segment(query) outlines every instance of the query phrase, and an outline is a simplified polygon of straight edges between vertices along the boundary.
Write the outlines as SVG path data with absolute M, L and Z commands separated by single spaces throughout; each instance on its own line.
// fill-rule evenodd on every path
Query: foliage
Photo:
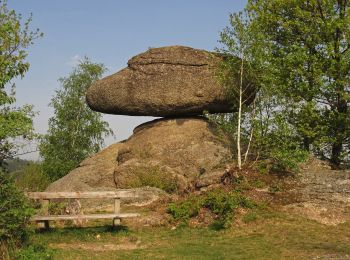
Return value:
M 180 221 L 187 222 L 190 218 L 195 217 L 198 215 L 199 211 L 202 206 L 202 202 L 201 198 L 195 197 L 189 197 L 189 198 L 179 203 L 170 203 L 167 211 L 176 221 Z
M 236 191 L 227 192 L 220 190 L 216 190 L 208 193 L 203 196 L 194 196 L 187 199 L 178 203 L 173 203 L 169 204 L 168 211 L 172 216 L 175 220 L 180 221 L 186 222 L 190 219 L 197 216 L 201 208 L 205 208 L 209 210 L 216 215 L 216 220 L 214 224 L 222 228 L 226 228 L 230 226 L 232 219 L 234 211 L 238 208 L 252 208 L 256 206 L 256 204 Z
M 48 211 L 50 215 L 61 215 L 66 214 L 65 209 L 66 209 L 67 201 L 61 201 L 57 202 L 53 201 L 54 202 L 50 202 L 49 206 Z
M 34 113 L 31 105 L 25 105 L 21 107 L 15 107 L 15 85 L 10 82 L 17 77 L 23 77 L 29 68 L 29 64 L 26 60 L 27 54 L 26 48 L 30 46 L 36 38 L 42 36 L 38 29 L 34 31 L 30 30 L 29 26 L 32 20 L 31 16 L 23 23 L 21 23 L 21 15 L 12 10 L 8 10 L 6 1 L 0 1 L 0 79 L 0 166 L 2 166 L 4 159 L 11 157 L 16 154 L 21 145 L 16 143 L 14 139 L 19 138 L 26 140 L 32 140 L 35 136 L 33 130 L 33 121 Z
M 9 158 L 11 159 L 6 159 L 3 163 L 4 170 L 9 173 L 11 174 L 11 173 L 22 170 L 24 168 L 28 165 L 30 164 L 30 162 L 29 160 L 25 160 L 18 158 Z
M 226 27 L 221 34 L 220 42 L 226 46 L 219 50 L 225 55 L 218 74 L 220 80 L 226 88 L 226 94 L 230 97 L 237 108 L 237 113 L 233 116 L 229 117 L 229 122 L 235 126 L 229 130 L 235 129 L 234 135 L 236 144 L 235 147 L 237 151 L 237 165 L 240 170 L 245 163 L 250 146 L 250 141 L 246 149 L 244 161 L 242 163 L 242 149 L 241 140 L 245 134 L 241 132 L 244 119 L 244 113 L 247 109 L 246 106 L 254 100 L 256 83 L 259 73 L 254 74 L 253 72 L 261 69 L 262 62 L 258 59 L 262 57 L 261 53 L 255 51 L 261 49 L 259 37 L 260 34 L 256 33 L 253 26 L 251 24 L 250 19 L 246 12 L 241 12 L 230 15 L 230 23 L 231 27 Z M 253 128 L 251 128 L 251 137 L 253 132 Z
M 42 245 L 36 244 L 32 245 L 30 245 L 26 247 L 21 249 L 16 252 L 16 259 L 27 260 L 34 260 L 32 259 L 41 260 L 46 260 L 53 259 L 54 251 L 54 250 L 48 248 Z
M 249 0 L 248 11 L 253 17 L 253 23 L 263 35 L 268 47 L 266 62 L 268 64 L 271 86 L 279 92 L 281 100 L 285 103 L 283 110 L 287 118 L 288 123 L 292 125 L 297 134 L 302 140 L 303 150 L 312 151 L 322 157 L 330 159 L 334 164 L 338 165 L 349 156 L 350 123 L 349 116 L 349 89 L 350 77 L 349 73 L 350 65 L 349 53 L 350 39 L 350 5 L 349 1 L 325 0 L 313 0 L 309 1 L 299 0 L 286 1 L 280 0 Z
M 134 171 L 126 181 L 127 182 L 122 184 L 127 188 L 135 188 L 148 186 L 158 188 L 163 190 L 169 193 L 173 193 L 177 191 L 177 186 L 178 184 L 176 178 L 166 172 L 165 172 L 158 167 L 154 166 L 150 167 L 148 166 L 144 166 Z
M 18 190 L 17 189 L 14 184 L 3 171 L 0 170 L 0 241 L 1 247 L 11 247 L 14 245 L 20 244 L 26 240 L 28 233 L 26 226 L 27 226 L 30 217 L 33 213 L 33 209 L 29 205 L 23 193 Z
M 101 114 L 90 110 L 85 101 L 85 94 L 88 88 L 92 83 L 100 78 L 105 70 L 104 65 L 90 62 L 88 58 L 84 58 L 68 77 L 59 79 L 61 85 L 61 89 L 57 90 L 55 95 L 52 99 L 50 104 L 54 109 L 54 116 L 49 119 L 49 128 L 48 132 L 44 137 L 40 145 L 40 153 L 43 158 L 43 170 L 49 177 L 53 181 L 62 177 L 75 167 L 84 159 L 100 150 L 103 145 L 104 137 L 113 134 L 107 122 L 103 121 Z
M 17 188 L 23 191 L 44 191 L 46 188 L 50 183 L 48 177 L 44 174 L 41 163 L 31 162 L 25 167 L 21 170 L 20 170 L 15 173 L 14 174 L 15 184 Z
M 226 228 L 230 226 L 233 216 L 234 210 L 240 207 L 243 208 L 252 208 L 256 205 L 252 201 L 235 191 L 228 193 L 221 191 L 217 191 L 215 192 L 210 192 L 206 197 L 203 204 L 203 207 L 207 208 L 217 216 L 216 225 L 222 228 Z
M 283 114 L 271 113 L 271 117 L 269 122 L 262 126 L 261 123 L 265 121 L 265 115 L 263 115 L 259 118 L 257 118 L 255 124 L 260 124 L 259 126 L 255 127 L 256 131 L 254 136 L 255 140 L 252 150 L 259 156 L 261 160 L 269 160 L 271 164 L 270 168 L 273 171 L 298 171 L 298 165 L 303 162 L 308 158 L 308 152 L 303 149 L 302 150 L 300 137 L 297 135 L 295 130 L 292 125 L 288 123 Z
M 242 148 L 246 150 L 244 157 L 243 165 L 249 161 L 268 160 L 273 164 L 273 169 L 283 171 L 296 171 L 299 163 L 304 161 L 307 157 L 307 152 L 302 149 L 302 139 L 298 135 L 295 126 L 289 122 L 289 118 L 286 110 L 287 106 L 284 99 L 279 90 L 272 85 L 273 77 L 270 72 L 271 68 L 270 64 L 266 62 L 271 55 L 270 50 L 270 43 L 265 41 L 265 36 L 255 22 L 254 17 L 247 8 L 242 12 L 230 15 L 230 26 L 226 27 L 222 32 L 220 42 L 225 46 L 218 50 L 230 58 L 224 59 L 219 72 L 219 79 L 226 87 L 228 95 L 237 103 L 236 97 L 238 86 L 237 73 L 243 70 L 244 66 L 246 84 L 253 84 L 256 90 L 255 99 L 249 107 L 244 101 L 242 111 L 221 115 L 208 115 L 210 120 L 229 137 L 233 148 L 239 150 Z M 245 59 L 241 66 L 236 62 L 237 56 L 242 58 L 237 61 Z M 250 95 L 253 90 L 251 86 L 245 88 Z

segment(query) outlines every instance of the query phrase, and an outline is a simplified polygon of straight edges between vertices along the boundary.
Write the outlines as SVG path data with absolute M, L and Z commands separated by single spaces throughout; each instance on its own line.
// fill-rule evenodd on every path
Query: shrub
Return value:
M 15 184 L 20 190 L 27 191 L 43 191 L 48 186 L 50 182 L 48 178 L 44 173 L 42 169 L 42 165 L 38 163 L 31 162 L 25 167 L 21 170 L 15 174 Z
M 203 206 L 209 209 L 217 216 L 216 225 L 218 227 L 227 228 L 230 224 L 233 216 L 234 210 L 240 207 L 243 208 L 251 208 L 255 206 L 253 202 L 239 193 L 237 192 L 231 192 L 227 193 L 223 191 L 215 191 L 209 193 L 206 197 L 204 201 Z
M 252 208 L 256 206 L 256 204 L 236 191 L 228 192 L 218 190 L 207 193 L 203 196 L 198 196 L 190 197 L 183 201 L 178 203 L 171 203 L 168 208 L 168 213 L 172 215 L 175 220 L 180 221 L 187 222 L 191 218 L 197 216 L 201 208 L 205 208 L 209 209 L 212 213 L 216 215 L 216 220 L 214 224 L 218 228 L 226 228 L 230 225 L 234 212 L 238 208 Z
M 190 218 L 197 216 L 201 207 L 202 207 L 202 203 L 201 198 L 196 197 L 192 197 L 180 203 L 170 203 L 167 212 L 177 221 L 187 222 Z
M 30 217 L 33 213 L 33 209 L 30 207 L 28 202 L 23 193 L 18 190 L 15 186 L 12 180 L 0 169 L 0 239 L 1 247 L 3 247 L 15 245 L 19 245 L 26 240 L 28 232 L 26 227 L 28 223 Z

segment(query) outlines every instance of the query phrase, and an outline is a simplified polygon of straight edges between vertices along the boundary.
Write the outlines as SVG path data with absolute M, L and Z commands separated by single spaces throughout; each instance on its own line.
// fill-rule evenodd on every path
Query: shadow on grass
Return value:
M 128 227 L 123 225 L 119 225 L 114 227 L 110 225 L 104 225 L 106 226 L 88 227 L 75 227 L 77 226 L 69 227 L 58 227 L 46 229 L 39 229 L 35 230 L 36 235 L 37 234 L 52 234 L 69 235 L 73 235 L 77 236 L 81 235 L 83 236 L 92 235 L 96 235 L 102 233 L 106 234 L 107 233 L 112 235 L 117 234 L 127 234 L 129 233 L 129 229 Z

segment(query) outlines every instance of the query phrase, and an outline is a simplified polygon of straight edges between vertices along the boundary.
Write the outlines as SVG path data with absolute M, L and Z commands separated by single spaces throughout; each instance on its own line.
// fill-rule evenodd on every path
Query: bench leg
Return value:
M 48 230 L 49 228 L 49 221 L 47 220 L 43 220 L 45 221 L 39 221 L 38 220 L 37 225 L 39 229 L 43 229 Z
M 120 212 L 120 198 L 116 198 L 114 202 L 115 202 L 114 212 L 115 214 L 119 214 Z M 113 221 L 113 228 L 121 224 L 121 219 L 119 218 L 114 218 Z
M 121 219 L 119 218 L 114 218 L 113 221 L 113 227 L 115 227 L 121 224 Z

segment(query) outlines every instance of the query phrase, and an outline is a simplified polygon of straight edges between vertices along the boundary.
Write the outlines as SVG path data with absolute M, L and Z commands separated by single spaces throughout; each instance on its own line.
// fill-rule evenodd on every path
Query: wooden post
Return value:
M 42 211 L 43 215 L 48 216 L 49 214 L 49 206 L 50 200 L 46 199 L 44 199 L 44 201 L 43 199 L 41 203 L 42 209 Z M 49 221 L 47 220 L 43 220 L 45 221 L 39 221 L 38 223 L 38 227 L 44 229 L 49 229 Z
M 114 213 L 116 214 L 120 214 L 120 198 L 115 198 L 114 203 Z M 113 221 L 113 227 L 114 227 L 121 224 L 121 219 L 119 218 L 114 218 Z

